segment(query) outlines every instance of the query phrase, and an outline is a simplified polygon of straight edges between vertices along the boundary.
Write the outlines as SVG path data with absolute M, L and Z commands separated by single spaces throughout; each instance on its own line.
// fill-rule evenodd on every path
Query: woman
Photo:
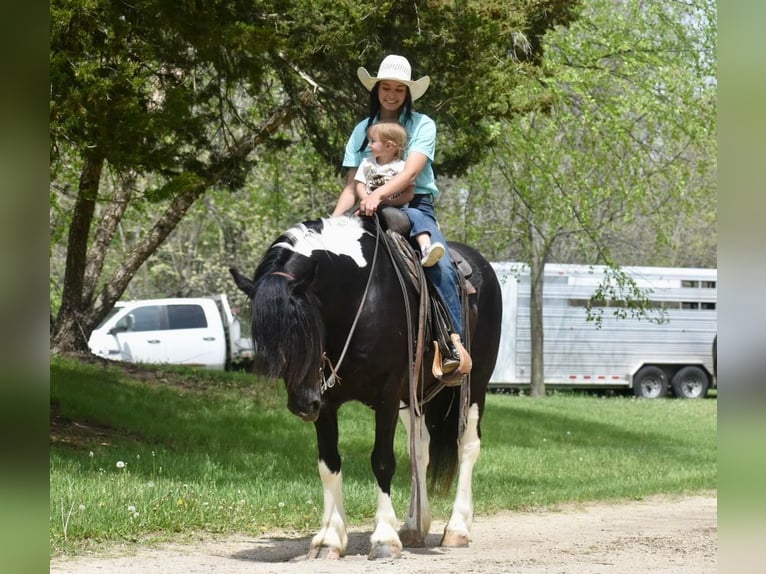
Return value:
M 457 285 L 457 274 L 447 250 L 447 243 L 439 229 L 434 209 L 434 200 L 438 195 L 432 164 L 435 156 L 436 126 L 431 118 L 413 110 L 412 103 L 425 93 L 430 83 L 430 78 L 425 76 L 415 81 L 411 80 L 411 66 L 405 57 L 390 54 L 381 63 L 376 76 L 371 76 L 364 67 L 357 68 L 357 77 L 370 93 L 370 112 L 368 117 L 357 124 L 347 142 L 343 166 L 349 169 L 346 184 L 337 202 L 333 215 L 342 215 L 352 208 L 356 202 L 355 185 L 355 174 L 363 158 L 369 155 L 367 136 L 367 127 L 378 122 L 399 122 L 407 129 L 408 139 L 404 168 L 399 173 L 360 201 L 359 214 L 372 216 L 381 204 L 398 206 L 409 204 L 403 209 L 412 223 L 410 238 L 423 234 L 430 236 L 431 249 L 425 249 L 422 255 L 426 276 L 439 293 L 448 311 L 456 337 L 452 337 L 453 344 L 444 358 L 442 366 L 443 373 L 453 372 L 461 363 L 466 374 L 470 370 L 471 360 L 461 342 L 463 334 L 461 308 Z

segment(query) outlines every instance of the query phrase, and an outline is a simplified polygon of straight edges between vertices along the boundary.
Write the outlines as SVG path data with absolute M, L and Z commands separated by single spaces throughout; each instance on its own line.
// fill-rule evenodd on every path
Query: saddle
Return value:
M 452 386 L 460 384 L 464 375 L 457 370 L 445 374 L 441 371 L 442 357 L 449 354 L 451 344 L 459 345 L 449 314 L 439 294 L 431 284 L 426 281 L 429 298 L 428 313 L 425 336 L 426 340 L 433 340 L 434 352 L 432 374 L 445 385 Z M 392 252 L 396 263 L 418 295 L 422 290 L 421 279 L 420 260 L 408 239 L 411 227 L 411 222 L 405 213 L 394 207 L 386 206 L 378 210 L 379 218 L 387 239 L 393 247 Z M 468 296 L 477 292 L 470 280 L 473 270 L 460 251 L 451 247 L 449 251 L 451 259 L 457 270 L 459 295 L 462 302 L 463 322 L 467 330 L 469 325 L 475 324 L 475 309 L 468 305 Z M 470 354 L 470 338 L 466 336 L 466 345 Z

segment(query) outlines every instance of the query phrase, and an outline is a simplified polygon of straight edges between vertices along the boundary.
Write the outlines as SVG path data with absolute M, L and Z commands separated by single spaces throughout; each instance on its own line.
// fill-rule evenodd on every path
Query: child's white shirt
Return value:
M 394 177 L 404 169 L 405 161 L 401 159 L 396 160 L 383 164 L 379 164 L 374 157 L 363 158 L 356 172 L 355 180 L 364 184 L 368 195 Z

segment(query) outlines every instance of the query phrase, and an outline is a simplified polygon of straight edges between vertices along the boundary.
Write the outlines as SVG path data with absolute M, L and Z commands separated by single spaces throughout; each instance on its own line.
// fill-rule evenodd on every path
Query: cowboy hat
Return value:
M 385 80 L 391 80 L 407 85 L 410 91 L 412 100 L 414 101 L 421 97 L 429 87 L 430 81 L 429 76 L 424 76 L 415 81 L 411 80 L 411 67 L 407 59 L 401 56 L 395 55 L 389 55 L 384 58 L 379 67 L 377 77 L 372 77 L 364 67 L 357 68 L 357 76 L 367 90 L 371 91 L 378 81 Z

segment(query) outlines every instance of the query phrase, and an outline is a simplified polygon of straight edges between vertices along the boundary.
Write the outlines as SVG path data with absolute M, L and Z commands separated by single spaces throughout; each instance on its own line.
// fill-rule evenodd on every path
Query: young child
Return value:
M 371 155 L 362 159 L 355 176 L 356 186 L 356 195 L 360 201 L 386 183 L 403 170 L 405 163 L 403 156 L 407 141 L 407 132 L 401 124 L 393 122 L 381 122 L 371 125 L 367 130 L 368 144 Z M 439 242 L 431 243 L 430 233 L 420 233 L 414 237 L 422 254 L 421 264 L 425 267 L 430 267 L 436 264 L 445 252 L 444 246 Z M 410 193 L 414 192 L 414 183 L 404 192 L 399 192 L 389 197 L 390 201 L 406 192 Z M 406 203 L 398 207 L 407 207 Z

